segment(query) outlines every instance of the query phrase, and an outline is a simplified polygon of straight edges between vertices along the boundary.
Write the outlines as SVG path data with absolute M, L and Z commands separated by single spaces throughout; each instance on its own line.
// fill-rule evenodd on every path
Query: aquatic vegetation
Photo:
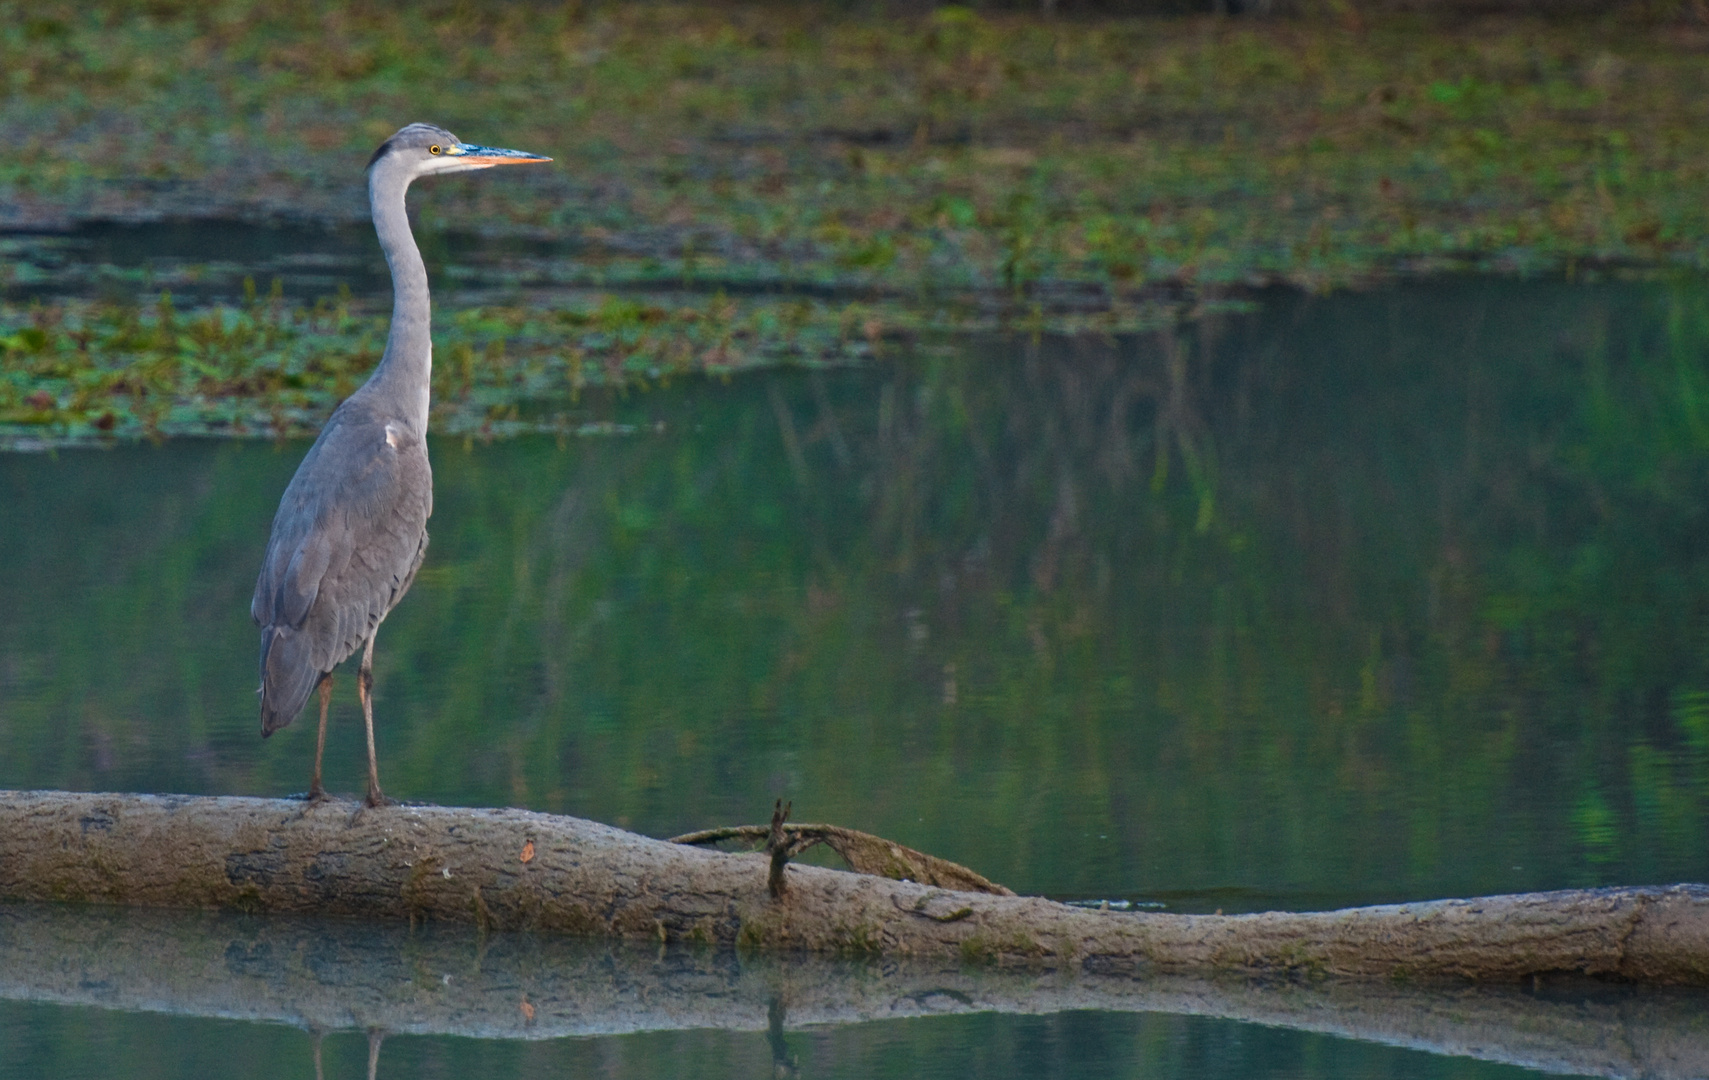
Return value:
M 912 15 L 831 5 L 456 5 L 111 3 L 0 5 L 1 137 L 21 151 L 0 162 L 0 225 L 62 228 L 93 220 L 234 219 L 361 225 L 367 216 L 359 165 L 373 145 L 405 120 L 432 118 L 464 133 L 553 152 L 560 165 L 496 185 L 443 180 L 415 204 L 430 262 L 456 272 L 459 235 L 534 246 L 507 300 L 484 299 L 440 328 L 442 431 L 528 429 L 528 398 L 614 381 L 635 383 L 770 364 L 858 361 L 897 336 L 1010 326 L 1050 334 L 1147 328 L 1274 282 L 1317 290 L 1469 268 L 1526 274 L 1701 269 L 1709 260 L 1709 66 L 1700 61 L 1706 32 L 1683 23 L 1490 19 L 1451 24 L 1391 15 L 1363 21 L 1057 18 L 946 7 Z M 1 425 L 52 438 L 201 431 L 294 431 L 313 424 L 380 346 L 374 310 L 327 301 L 318 315 L 228 304 L 166 313 L 156 283 L 116 275 L 89 300 L 20 307 L 25 295 L 53 297 L 78 257 L 11 240 L 0 263 Z
M 335 405 L 363 381 L 384 350 L 388 316 L 345 295 L 308 306 L 290 304 L 279 292 L 257 299 L 252 285 L 247 303 L 178 310 L 169 292 L 147 307 L 89 299 L 26 306 L 0 303 L 0 449 L 168 435 L 283 437 L 315 432 Z M 896 346 L 953 332 L 996 329 L 1007 323 L 975 310 L 805 298 L 666 297 L 608 293 L 542 304 L 482 305 L 441 313 L 435 328 L 434 431 L 484 436 L 580 430 L 562 412 L 587 386 L 639 391 L 683 377 L 724 377 L 755 366 L 783 364 L 814 367 L 861 362 Z M 1172 308 L 1151 306 L 1079 320 L 1073 325 L 1106 333 L 1156 327 L 1173 319 Z

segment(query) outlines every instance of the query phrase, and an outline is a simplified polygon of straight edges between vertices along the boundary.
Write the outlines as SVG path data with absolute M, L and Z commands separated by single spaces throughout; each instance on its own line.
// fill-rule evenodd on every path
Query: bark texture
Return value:
M 591 822 L 524 811 L 401 806 L 369 810 L 350 803 L 306 804 L 272 799 L 0 791 L 0 898 L 471 923 L 479 927 L 756 948 L 1028 966 L 1110 974 L 1217 973 L 1512 981 L 1539 974 L 1570 973 L 1644 983 L 1709 985 L 1709 888 L 1696 885 L 1607 889 L 1436 901 L 1325 912 L 1211 916 L 1095 911 L 1033 898 L 970 893 L 814 867 L 790 866 L 786 896 L 773 900 L 767 889 L 768 858 L 762 854 L 726 854 L 654 840 Z
M 1432 986 L 1334 980 L 1312 983 L 1237 978 L 1096 976 L 1064 971 L 1003 970 L 923 961 L 853 961 L 495 933 L 444 925 L 413 930 L 402 924 L 45 905 L 0 905 L 0 998 L 283 1023 L 318 1031 L 346 1030 L 524 1039 L 702 1028 L 760 1032 L 985 1011 L 1037 1015 L 1067 1010 L 1146 1011 L 1228 1018 L 1571 1074 L 1664 1079 L 1709 1076 L 1709 991 L 1640 989 L 1572 979 L 1545 980 L 1541 987 Z

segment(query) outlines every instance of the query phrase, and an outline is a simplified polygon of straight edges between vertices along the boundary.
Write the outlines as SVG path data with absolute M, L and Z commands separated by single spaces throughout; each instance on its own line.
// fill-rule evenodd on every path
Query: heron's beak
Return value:
M 478 167 L 550 162 L 551 158 L 522 151 L 465 144 L 449 147 L 447 155 L 466 165 Z

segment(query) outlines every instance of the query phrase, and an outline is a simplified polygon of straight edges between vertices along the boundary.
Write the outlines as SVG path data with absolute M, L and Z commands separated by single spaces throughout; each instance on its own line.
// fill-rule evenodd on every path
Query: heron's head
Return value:
M 551 158 L 521 151 L 466 144 L 449 132 L 431 124 L 415 123 L 402 128 L 376 150 L 368 165 L 370 171 L 398 172 L 405 183 L 424 176 L 469 171 L 503 165 L 548 162 Z

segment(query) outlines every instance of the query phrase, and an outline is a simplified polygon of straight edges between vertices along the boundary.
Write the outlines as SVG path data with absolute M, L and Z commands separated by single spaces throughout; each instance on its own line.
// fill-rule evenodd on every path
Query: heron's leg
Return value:
M 310 802 L 317 802 L 327 798 L 322 783 L 322 762 L 327 726 L 328 711 L 331 698 L 333 674 L 327 671 L 322 677 L 319 683 L 320 713 L 314 768 L 308 798 Z
M 371 807 L 383 805 L 385 799 L 378 780 L 372 709 L 372 661 L 375 636 L 370 636 L 365 646 L 359 672 L 359 694 L 364 715 L 368 755 L 368 790 L 366 804 Z
M 324 1080 L 324 1076 L 322 1060 L 322 1042 L 324 1038 L 324 1031 L 317 1029 L 314 1034 L 312 1053 L 315 1076 L 315 1080 Z
M 367 1076 L 369 1080 L 376 1080 L 378 1059 L 381 1045 L 385 1036 L 385 1032 L 377 1027 L 368 1030 L 369 1055 Z

